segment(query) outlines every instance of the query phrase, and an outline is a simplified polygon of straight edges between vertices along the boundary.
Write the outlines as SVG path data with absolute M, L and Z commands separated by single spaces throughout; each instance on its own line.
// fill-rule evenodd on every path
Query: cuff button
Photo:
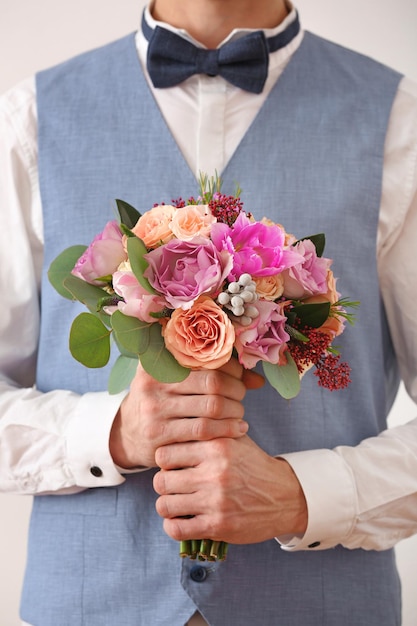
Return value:
M 100 467 L 96 466 L 92 466 L 90 469 L 90 472 L 93 476 L 97 477 L 101 477 L 103 474 L 103 472 Z

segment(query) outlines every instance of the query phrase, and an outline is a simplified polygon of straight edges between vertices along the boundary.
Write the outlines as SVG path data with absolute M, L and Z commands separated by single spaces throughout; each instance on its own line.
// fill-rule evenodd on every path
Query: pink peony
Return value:
M 282 357 L 286 349 L 286 344 L 291 338 L 285 330 L 286 317 L 280 312 L 282 307 L 273 302 L 260 300 L 253 304 L 259 310 L 259 316 L 253 319 L 252 323 L 248 326 L 243 326 L 235 323 L 235 332 L 236 334 L 235 345 L 238 355 L 239 361 L 246 369 L 253 369 L 259 360 L 277 364 L 283 361 Z
M 220 250 L 227 250 L 234 256 L 233 269 L 228 276 L 229 280 L 236 280 L 244 273 L 249 273 L 253 278 L 277 274 L 297 263 L 301 260 L 294 248 L 285 248 L 285 232 L 278 226 L 274 224 L 267 224 L 260 222 L 251 222 L 243 211 L 241 212 L 232 227 L 222 223 L 212 225 L 211 238 L 216 247 Z
M 124 314 L 128 316 L 135 317 L 143 321 L 151 323 L 157 321 L 149 314 L 161 312 L 166 306 L 166 302 L 162 297 L 151 294 L 142 287 L 134 275 L 132 271 L 116 271 L 113 277 L 113 287 L 115 292 L 125 300 L 118 303 L 117 308 Z
M 144 255 L 149 265 L 144 274 L 156 291 L 163 295 L 171 307 L 175 309 L 179 307 L 186 309 L 190 308 L 195 300 L 202 294 L 216 296 L 221 289 L 226 277 L 230 272 L 233 260 L 227 251 L 218 251 L 210 240 L 200 237 L 187 242 L 175 239 Z
M 216 369 L 228 362 L 232 354 L 235 335 L 233 325 L 225 312 L 208 296 L 200 296 L 190 309 L 186 310 L 178 309 L 174 311 L 171 318 L 163 326 L 163 334 L 166 347 L 181 365 L 194 369 L 204 368 L 209 369 Z
M 123 245 L 123 237 L 116 220 L 107 223 L 103 231 L 95 237 L 87 249 L 78 260 L 72 272 L 72 274 L 91 284 L 100 285 L 104 282 L 108 282 L 108 277 L 115 272 L 118 267 L 123 261 L 127 259 L 127 255 Z
M 294 247 L 300 256 L 301 261 L 283 272 L 284 284 L 284 294 L 285 298 L 295 300 L 318 294 L 326 294 L 328 289 L 327 282 L 327 276 L 329 268 L 331 264 L 331 260 L 326 258 L 317 256 L 315 246 L 312 241 L 307 239 L 297 243 Z

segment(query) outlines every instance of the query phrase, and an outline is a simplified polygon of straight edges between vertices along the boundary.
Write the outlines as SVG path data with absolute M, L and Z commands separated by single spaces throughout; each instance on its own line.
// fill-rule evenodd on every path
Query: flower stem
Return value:
M 209 539 L 180 541 L 180 556 L 183 558 L 187 557 L 192 560 L 209 561 L 222 561 L 226 559 L 228 544 L 222 541 L 213 541 Z
M 191 555 L 191 541 L 187 540 L 188 541 L 181 541 L 180 544 L 180 556 L 183 558 Z

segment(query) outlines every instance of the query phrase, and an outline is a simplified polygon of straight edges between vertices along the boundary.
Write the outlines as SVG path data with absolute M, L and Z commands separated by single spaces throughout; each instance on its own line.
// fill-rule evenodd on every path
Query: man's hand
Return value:
M 269 456 L 248 437 L 237 438 L 220 438 L 213 440 L 163 446 L 156 451 L 156 460 L 161 469 L 154 477 L 154 488 L 160 496 L 156 504 L 157 511 L 164 519 L 164 528 L 168 535 L 177 540 L 183 540 L 202 537 L 238 544 L 255 543 L 278 536 L 292 534 L 304 534 L 307 524 L 307 508 L 302 490 L 290 466 L 286 461 Z
M 206 441 L 218 438 L 239 438 L 247 432 L 248 426 L 243 420 L 244 411 L 242 401 L 248 388 L 256 388 L 263 384 L 262 378 L 257 374 L 245 371 L 236 359 L 232 359 L 229 363 L 219 370 L 206 370 L 194 371 L 181 383 L 164 384 L 156 381 L 139 366 L 129 393 L 123 401 L 112 427 L 110 438 L 110 452 L 115 463 L 126 469 L 139 466 L 156 467 L 155 452 L 158 448 L 179 442 Z

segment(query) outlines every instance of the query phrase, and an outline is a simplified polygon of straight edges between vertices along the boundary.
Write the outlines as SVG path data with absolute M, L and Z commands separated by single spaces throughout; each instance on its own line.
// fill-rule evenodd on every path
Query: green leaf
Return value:
M 148 264 L 144 257 L 147 252 L 146 247 L 142 240 L 137 237 L 130 237 L 127 241 L 127 248 L 132 270 L 139 283 L 150 293 L 155 294 L 156 292 L 150 284 L 148 280 L 143 275 L 148 266 Z
M 71 353 L 75 359 L 84 365 L 90 368 L 99 368 L 106 365 L 110 356 L 110 332 L 98 317 L 90 313 L 83 312 L 74 319 L 71 328 L 69 341 Z
M 292 327 L 288 324 L 286 324 L 285 327 L 286 332 L 290 335 L 291 339 L 294 339 L 301 342 L 308 342 L 309 338 L 298 330 Z
M 87 246 L 80 245 L 76 245 L 66 249 L 57 257 L 52 262 L 48 271 L 48 276 L 49 280 L 52 285 L 60 295 L 68 299 L 73 300 L 74 298 L 72 293 L 68 291 L 64 285 L 64 280 L 69 276 L 79 258 L 80 258 L 87 248 Z
M 288 350 L 286 353 L 287 363 L 283 365 L 279 365 L 263 362 L 262 364 L 265 375 L 272 387 L 276 389 L 283 398 L 288 400 L 297 396 L 300 390 L 300 376 L 296 365 Z
M 306 326 L 313 328 L 319 328 L 326 321 L 329 316 L 331 304 L 328 301 L 323 303 L 307 304 L 296 304 L 291 310 L 291 312 L 296 314 L 301 323 L 301 327 Z
M 133 237 L 137 236 L 132 232 L 132 230 L 128 228 L 128 227 L 121 223 L 119 226 L 122 233 L 128 237 Z
M 322 257 L 323 253 L 324 253 L 325 243 L 325 235 L 324 233 L 321 233 L 310 236 L 301 238 L 294 244 L 292 245 L 296 245 L 299 241 L 310 240 L 312 241 L 315 246 L 316 250 L 316 253 L 318 257 Z
M 150 329 L 153 324 L 142 321 L 137 318 L 125 315 L 120 311 L 115 311 L 111 317 L 111 324 L 114 331 L 114 338 L 118 346 L 131 354 L 138 355 L 142 354 L 148 350 L 150 342 Z
M 89 311 L 101 319 L 105 323 L 109 326 L 109 316 L 99 309 L 101 300 L 108 297 L 108 293 L 99 287 L 91 284 L 73 275 L 69 275 L 64 281 L 65 288 L 72 294 L 75 299 L 79 301 L 87 307 Z
M 121 392 L 128 388 L 136 373 L 138 362 L 138 358 L 132 358 L 122 355 L 120 355 L 114 364 L 109 377 L 108 384 L 108 390 L 111 395 L 116 394 Z
M 165 346 L 164 340 L 161 333 L 161 329 L 160 324 L 156 323 L 151 325 L 150 330 L 150 343 L 147 351 L 140 356 L 141 363 L 144 369 L 154 378 L 160 382 L 167 383 L 181 382 L 186 379 L 190 372 L 188 368 L 182 367 L 168 350 Z
M 121 223 L 128 227 L 131 230 L 136 224 L 141 215 L 133 206 L 126 202 L 120 199 L 116 199 L 116 203 L 120 218 Z

